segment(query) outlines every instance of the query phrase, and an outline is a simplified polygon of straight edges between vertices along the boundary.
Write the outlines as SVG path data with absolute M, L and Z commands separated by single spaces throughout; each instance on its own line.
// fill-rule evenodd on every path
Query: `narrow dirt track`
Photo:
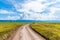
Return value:
M 13 34 L 8 40 L 47 40 L 32 30 L 29 26 L 29 24 L 25 24 L 27 25 L 24 25 L 17 30 L 15 34 L 14 32 L 14 36 Z

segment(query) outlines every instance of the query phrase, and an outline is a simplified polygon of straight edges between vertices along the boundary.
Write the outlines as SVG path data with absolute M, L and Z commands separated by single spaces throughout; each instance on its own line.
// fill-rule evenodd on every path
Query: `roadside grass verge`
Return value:
M 9 37 L 12 31 L 18 27 L 19 27 L 25 23 L 19 22 L 0 22 L 0 40 L 4 40 Z
M 60 40 L 60 23 L 32 23 L 31 25 L 33 29 L 40 33 L 40 34 L 44 36 L 50 40 Z

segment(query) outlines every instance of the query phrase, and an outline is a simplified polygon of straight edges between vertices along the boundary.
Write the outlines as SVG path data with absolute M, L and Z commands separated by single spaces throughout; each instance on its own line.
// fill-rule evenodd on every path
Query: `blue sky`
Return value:
M 0 20 L 60 20 L 60 0 L 0 0 Z

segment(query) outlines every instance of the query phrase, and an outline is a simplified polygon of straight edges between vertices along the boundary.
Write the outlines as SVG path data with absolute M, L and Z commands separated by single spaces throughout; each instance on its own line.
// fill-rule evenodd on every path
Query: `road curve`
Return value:
M 47 40 L 32 30 L 29 26 L 29 24 L 25 24 L 27 25 L 24 25 L 17 30 L 10 38 L 7 39 L 9 40 Z

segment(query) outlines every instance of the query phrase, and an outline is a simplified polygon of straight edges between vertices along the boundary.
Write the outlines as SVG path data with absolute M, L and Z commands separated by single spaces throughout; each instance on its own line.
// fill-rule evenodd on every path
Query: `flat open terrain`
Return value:
M 34 23 L 31 25 L 34 30 L 35 30 L 47 38 L 49 38 L 49 40 L 60 40 L 60 23 L 46 23 L 42 22 L 44 23 Z
M 11 40 L 15 40 L 16 37 L 18 37 L 17 40 L 20 39 L 20 40 L 27 40 L 30 39 L 30 40 L 46 40 L 42 36 L 38 36 L 38 34 L 33 31 L 32 29 L 29 28 L 29 25 L 20 26 L 27 23 L 21 23 L 21 22 L 0 22 L 0 40 L 7 40 L 7 38 L 11 38 Z M 41 23 L 40 22 L 38 23 L 36 22 L 36 23 L 31 23 L 31 26 L 33 29 L 42 35 L 50 40 L 60 40 L 60 23 L 45 23 L 45 22 L 41 22 Z M 16 28 L 17 29 L 15 36 L 13 36 L 13 39 L 10 36 Z M 18 28 L 20 28 L 18 29 Z M 21 35 L 23 35 L 21 36 Z M 37 39 L 37 38 L 39 38 Z M 21 27 L 21 28 L 20 27 Z M 40 38 L 40 39 L 39 39 Z M 8 40 L 9 40 L 9 39 Z
M 5 40 L 6 38 L 10 36 L 11 32 L 15 29 L 19 27 L 23 24 L 25 23 L 13 22 L 0 22 L 0 40 Z

